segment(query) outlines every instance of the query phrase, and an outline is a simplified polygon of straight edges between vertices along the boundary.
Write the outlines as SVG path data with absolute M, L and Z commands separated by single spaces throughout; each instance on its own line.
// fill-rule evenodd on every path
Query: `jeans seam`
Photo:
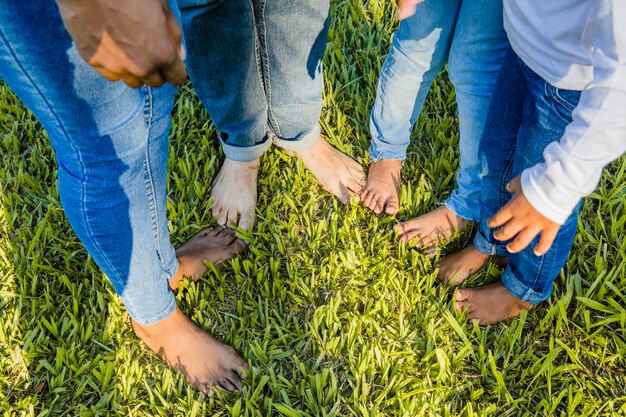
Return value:
M 259 3 L 258 30 L 258 34 L 261 46 L 260 50 L 261 66 L 262 70 L 261 75 L 263 79 L 264 88 L 267 107 L 267 114 L 269 125 L 272 129 L 277 137 L 282 137 L 279 125 L 272 111 L 271 104 L 272 90 L 271 92 L 270 70 L 267 41 L 265 12 L 266 0 L 261 0 Z
M 144 178 L 147 195 L 154 238 L 157 256 L 163 269 L 166 270 L 166 266 L 164 260 L 161 247 L 158 211 L 156 207 L 156 195 L 153 177 L 149 162 L 151 157 L 150 150 L 150 132 L 153 115 L 153 99 L 151 87 L 145 87 L 146 95 L 144 109 L 144 118 L 146 122 L 148 130 L 148 143 L 146 147 L 144 166 Z
M 92 238 L 94 234 L 86 215 L 86 191 L 87 175 L 83 158 L 76 145 L 72 140 L 61 120 L 50 103 L 26 70 L 24 69 L 7 39 L 0 26 L 0 35 L 14 61 L 18 66 L 31 85 L 39 95 L 54 117 L 65 136 L 78 159 L 82 177 L 81 184 L 81 198 L 82 218 L 90 234 L 90 238 L 101 255 L 111 269 L 115 271 L 110 259 L 106 255 L 97 241 Z M 113 280 L 122 288 L 123 282 L 117 277 L 108 277 Z M 129 301 L 130 306 L 134 311 L 134 306 Z

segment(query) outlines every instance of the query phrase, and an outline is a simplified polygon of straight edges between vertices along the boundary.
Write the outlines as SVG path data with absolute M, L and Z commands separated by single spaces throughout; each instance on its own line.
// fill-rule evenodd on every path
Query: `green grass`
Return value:
M 0 409 L 5 416 L 100 415 L 139 416 L 282 416 L 518 416 L 626 415 L 626 286 L 624 228 L 626 221 L 626 158 L 621 158 L 607 169 L 597 190 L 585 203 L 571 257 L 556 283 L 553 297 L 534 311 L 502 324 L 480 328 L 452 309 L 452 289 L 435 283 L 434 260 L 399 243 L 390 229 L 395 222 L 432 210 L 451 193 L 458 164 L 458 133 L 454 93 L 444 74 L 435 83 L 415 133 L 403 174 L 402 211 L 396 218 L 377 216 L 355 204 L 346 207 L 324 192 L 297 159 L 273 149 L 263 159 L 259 183 L 258 223 L 249 252 L 195 283 L 186 283 L 177 296 L 180 306 L 196 323 L 237 348 L 259 371 L 248 379 L 242 392 L 205 398 L 150 353 L 133 334 L 128 317 L 105 277 L 82 247 L 66 221 L 56 190 L 54 155 L 40 126 L 4 85 L 0 87 Z M 367 117 L 374 98 L 377 77 L 394 28 L 390 1 L 335 0 L 327 55 L 323 128 L 332 144 L 367 164 Z M 212 224 L 209 207 L 210 186 L 222 158 L 215 130 L 192 91 L 185 87 L 178 98 L 171 138 L 168 214 L 174 244 L 181 244 L 200 228 Z M 469 286 L 494 278 L 499 271 L 494 266 L 472 279 Z M 462 247 L 468 236 L 462 236 L 445 246 L 444 254 Z

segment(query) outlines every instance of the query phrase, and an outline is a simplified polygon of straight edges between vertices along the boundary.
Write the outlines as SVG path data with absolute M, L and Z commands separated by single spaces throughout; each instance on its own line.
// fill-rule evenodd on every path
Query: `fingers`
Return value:
M 518 191 L 521 191 L 521 177 L 517 176 L 508 183 L 506 187 L 507 191 L 511 193 L 514 193 Z
M 508 221 L 513 217 L 513 211 L 511 207 L 514 200 L 512 200 L 502 208 L 493 216 L 487 220 L 487 225 L 491 228 L 496 228 L 504 224 Z
M 519 220 L 514 217 L 505 223 L 503 227 L 493 233 L 494 238 L 500 241 L 506 241 L 514 237 L 522 230 L 527 226 L 524 222 Z
M 541 256 L 548 252 L 552 245 L 556 237 L 560 227 L 549 227 L 543 230 L 541 236 L 539 243 L 534 249 L 534 254 L 537 256 Z
M 540 229 L 536 228 L 525 228 L 519 233 L 513 241 L 507 244 L 506 248 L 509 253 L 517 253 L 526 248 L 540 231 Z
M 398 17 L 400 21 L 411 16 L 416 13 L 416 8 L 417 4 L 421 3 L 422 0 L 398 0 Z

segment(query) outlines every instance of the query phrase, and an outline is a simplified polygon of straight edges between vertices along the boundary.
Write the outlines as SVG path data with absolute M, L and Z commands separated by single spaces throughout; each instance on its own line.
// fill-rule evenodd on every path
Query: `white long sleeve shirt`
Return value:
M 504 0 L 504 21 L 506 30 L 513 49 L 530 68 L 556 88 L 582 90 L 581 98 L 573 114 L 573 120 L 567 127 L 560 141 L 551 143 L 543 152 L 544 162 L 524 170 L 521 178 L 524 195 L 535 209 L 552 221 L 563 224 L 581 198 L 592 193 L 599 181 L 604 167 L 626 151 L 626 0 Z

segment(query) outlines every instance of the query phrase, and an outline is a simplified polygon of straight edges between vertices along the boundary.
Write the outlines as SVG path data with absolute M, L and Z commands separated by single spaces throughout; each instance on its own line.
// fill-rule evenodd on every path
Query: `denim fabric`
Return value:
M 171 110 L 176 89 L 172 87 L 131 89 L 120 82 L 110 83 L 83 61 L 64 28 L 54 1 L 23 0 L 18 2 L 2 1 L 0 8 L 0 76 L 42 123 L 56 152 L 59 194 L 67 216 L 78 237 L 111 282 L 133 318 L 141 324 L 150 324 L 165 318 L 175 310 L 175 301 L 167 282 L 175 273 L 178 267 L 174 249 L 170 243 L 165 209 L 168 141 Z
M 503 64 L 494 93 L 479 151 L 481 163 L 481 221 L 473 243 L 482 253 L 509 257 L 508 265 L 500 278 L 508 291 L 517 298 L 535 304 L 548 299 L 552 292 L 552 284 L 565 263 L 571 249 L 577 225 L 577 217 L 581 204 L 579 203 L 573 213 L 561 227 L 551 249 L 542 256 L 535 256 L 533 251 L 541 236 L 536 237 L 527 248 L 516 254 L 508 254 L 505 247 L 507 243 L 498 241 L 493 237 L 494 230 L 488 227 L 486 221 L 510 200 L 512 196 L 506 189 L 506 184 L 525 169 L 543 161 L 543 150 L 552 142 L 560 140 L 566 127 L 572 120 L 572 113 L 580 97 L 580 91 L 558 89 L 545 81 L 526 66 L 510 48 Z
M 502 20 L 502 0 L 427 0 L 417 6 L 417 11 L 413 16 L 402 21 L 393 38 L 392 46 L 381 71 L 375 103 L 370 116 L 370 130 L 372 137 L 370 152 L 372 160 L 387 159 L 404 159 L 413 127 L 421 111 L 430 86 L 444 64 L 448 60 L 448 74 L 455 88 L 460 122 L 460 168 L 457 178 L 457 187 L 445 204 L 456 214 L 467 219 L 478 220 L 479 184 L 477 180 L 478 158 L 478 146 L 501 61 L 508 46 Z
M 301 151 L 315 144 L 320 134 L 319 120 L 322 102 L 322 60 L 325 49 L 328 23 L 328 0 L 178 0 L 188 54 L 187 65 L 194 88 L 219 131 L 219 136 L 226 158 L 239 161 L 250 161 L 262 155 L 272 143 L 293 151 Z

